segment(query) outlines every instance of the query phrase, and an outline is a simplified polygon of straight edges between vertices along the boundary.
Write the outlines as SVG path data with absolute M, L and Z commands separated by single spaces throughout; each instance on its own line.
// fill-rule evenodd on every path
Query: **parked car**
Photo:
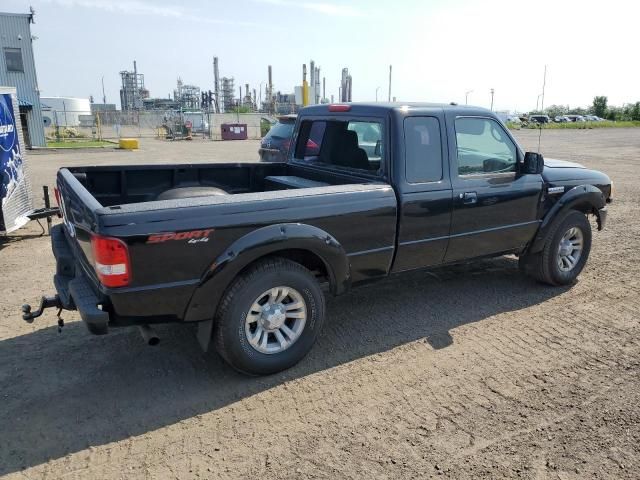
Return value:
M 586 121 L 583 115 L 569 114 L 571 115 L 567 115 L 567 118 L 572 122 L 584 122 Z
M 279 116 L 277 121 L 271 128 L 263 138 L 259 150 L 259 157 L 261 161 L 270 162 L 278 162 L 285 161 L 288 153 L 295 124 L 297 115 L 295 114 Z
M 534 123 L 543 124 L 550 123 L 551 121 L 549 116 L 547 115 L 530 115 L 529 118 L 529 122 Z
M 504 122 L 506 123 L 521 124 L 522 122 L 521 118 L 517 115 L 506 115 L 504 118 Z
M 567 116 L 563 115 L 559 115 L 554 118 L 554 122 L 559 123 L 565 123 L 570 122 L 570 120 Z
M 287 163 L 233 163 L 67 167 L 57 173 L 57 193 L 64 221 L 52 229 L 52 246 L 57 265 L 53 282 L 57 294 L 43 298 L 37 311 L 23 305 L 23 319 L 31 321 L 49 307 L 77 310 L 91 333 L 105 334 L 115 327 L 138 326 L 148 343 L 158 343 L 150 325 L 159 323 L 196 324 L 199 343 L 205 351 L 211 343 L 232 367 L 251 374 L 270 374 L 290 367 L 302 359 L 317 339 L 325 318 L 325 291 L 338 296 L 357 286 L 403 272 L 507 254 L 517 254 L 522 272 L 550 285 L 570 285 L 584 268 L 591 249 L 592 231 L 587 216 L 593 215 L 602 230 L 613 191 L 609 176 L 576 163 L 546 159 L 536 152 L 524 152 L 494 113 L 486 109 L 435 104 L 392 105 L 373 103 L 313 106 L 300 110 Z
M 259 156 L 261 161 L 270 162 L 282 162 L 286 161 L 292 139 L 293 131 L 297 115 L 292 114 L 280 117 L 274 126 L 269 131 L 261 141 L 261 146 L 259 150 Z M 313 134 L 307 141 L 307 149 L 312 152 L 318 149 L 318 144 L 314 142 Z

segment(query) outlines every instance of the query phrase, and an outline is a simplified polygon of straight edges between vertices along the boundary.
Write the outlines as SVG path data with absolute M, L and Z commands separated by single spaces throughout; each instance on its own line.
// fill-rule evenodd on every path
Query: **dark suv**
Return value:
M 279 117 L 277 122 L 272 127 L 262 140 L 259 151 L 259 156 L 261 161 L 270 162 L 280 162 L 285 161 L 288 153 L 295 124 L 297 115 L 291 114 Z

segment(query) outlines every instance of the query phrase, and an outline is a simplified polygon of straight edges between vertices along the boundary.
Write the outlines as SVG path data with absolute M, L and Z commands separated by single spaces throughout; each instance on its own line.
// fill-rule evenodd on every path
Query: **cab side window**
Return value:
M 408 182 L 413 183 L 435 182 L 441 180 L 443 175 L 443 160 L 439 120 L 434 117 L 407 117 L 404 121 L 405 159 L 405 175 Z
M 514 143 L 508 136 L 502 127 L 494 120 L 486 118 L 462 117 L 456 119 L 455 124 L 457 147 L 457 153 L 458 173 L 461 176 L 496 173 L 515 172 L 517 158 L 517 151 Z

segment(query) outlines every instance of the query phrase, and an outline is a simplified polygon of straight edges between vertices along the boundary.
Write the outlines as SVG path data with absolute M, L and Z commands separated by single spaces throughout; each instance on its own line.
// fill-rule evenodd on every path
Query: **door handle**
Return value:
M 473 204 L 477 203 L 477 193 L 475 192 L 465 192 L 460 194 L 460 198 L 462 199 L 464 204 Z

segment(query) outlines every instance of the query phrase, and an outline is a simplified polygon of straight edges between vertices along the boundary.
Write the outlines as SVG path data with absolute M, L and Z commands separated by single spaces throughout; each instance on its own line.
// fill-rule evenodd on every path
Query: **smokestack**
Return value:
M 323 83 L 322 98 L 323 102 L 326 98 L 326 79 L 327 78 L 323 77 Z
M 349 74 L 347 78 L 348 84 L 348 92 L 347 101 L 350 102 L 352 101 L 352 76 L 350 75 Z
M 219 101 L 219 78 L 218 61 L 218 57 L 213 57 L 214 80 L 214 85 L 215 107 L 215 112 L 218 113 L 220 112 Z
M 312 60 L 310 60 L 310 84 L 311 88 L 315 88 L 315 76 L 316 72 L 315 67 L 315 62 Z M 315 98 L 315 93 L 314 96 Z
M 392 65 L 390 65 L 389 68 L 389 76 L 388 95 L 388 100 L 390 103 L 391 99 L 391 94 L 392 76 Z
M 306 107 L 309 103 L 309 86 L 307 80 L 307 68 L 306 64 L 303 64 L 303 72 L 302 93 L 302 105 Z
M 342 102 L 346 102 L 346 96 L 348 88 L 347 87 L 347 83 L 348 69 L 343 67 L 342 72 L 341 80 L 340 95 L 339 94 L 341 103 Z

